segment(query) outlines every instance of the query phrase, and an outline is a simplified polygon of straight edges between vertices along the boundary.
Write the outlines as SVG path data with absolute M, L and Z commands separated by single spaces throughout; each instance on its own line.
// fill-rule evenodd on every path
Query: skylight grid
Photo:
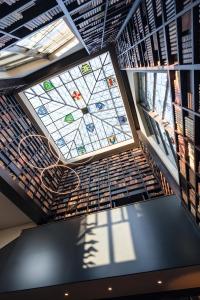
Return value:
M 24 92 L 29 101 L 63 155 L 66 159 L 70 159 L 102 149 L 129 140 L 133 139 L 125 108 L 120 92 L 114 70 L 109 53 L 105 53 L 88 61 L 67 71 L 28 89 Z
M 155 78 L 153 71 L 152 73 L 148 72 L 146 76 L 147 76 L 147 101 L 149 105 L 149 109 L 152 110 L 153 110 L 153 100 L 154 84 L 154 76 Z
M 168 87 L 167 84 L 167 73 L 159 73 L 159 77 L 157 73 L 156 76 L 156 82 L 155 99 L 155 108 L 154 108 L 157 113 L 162 116 L 163 112 L 163 107 L 165 99 L 166 92 Z
M 52 53 L 57 49 L 70 40 L 74 37 L 74 35 L 64 20 L 65 19 L 60 19 L 41 29 L 35 33 L 28 37 L 23 39 L 16 43 L 19 46 L 24 47 L 28 49 L 35 49 L 39 52 L 41 53 L 48 54 Z
M 148 72 L 145 75 L 141 73 L 139 77 L 140 81 L 140 93 L 141 103 L 146 106 L 148 110 L 156 112 L 163 119 L 168 122 L 171 126 L 172 127 L 174 127 L 173 120 L 173 115 L 171 95 L 170 93 L 168 77 L 167 72 L 162 72 L 156 73 L 152 72 Z

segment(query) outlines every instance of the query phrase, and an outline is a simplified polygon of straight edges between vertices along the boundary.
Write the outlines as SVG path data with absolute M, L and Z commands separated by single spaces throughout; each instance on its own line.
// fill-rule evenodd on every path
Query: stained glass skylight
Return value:
M 92 153 L 97 150 L 118 144 L 133 139 L 132 134 L 119 88 L 109 53 L 105 53 L 88 61 L 65 72 L 30 88 L 24 92 L 26 96 L 34 108 L 36 113 L 43 123 L 63 155 L 67 159 L 74 158 L 85 154 Z

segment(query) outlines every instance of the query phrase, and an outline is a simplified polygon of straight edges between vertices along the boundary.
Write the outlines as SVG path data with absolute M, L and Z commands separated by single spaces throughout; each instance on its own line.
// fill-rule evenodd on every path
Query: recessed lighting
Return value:
M 66 292 L 64 295 L 67 297 L 68 295 L 69 297 L 69 293 Z
M 108 287 L 108 291 L 112 291 L 112 287 Z
M 157 281 L 158 284 L 162 284 L 163 282 L 160 280 Z

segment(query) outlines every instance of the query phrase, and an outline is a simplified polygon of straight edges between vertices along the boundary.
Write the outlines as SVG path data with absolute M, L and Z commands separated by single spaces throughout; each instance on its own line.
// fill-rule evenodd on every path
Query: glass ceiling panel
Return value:
M 64 19 L 60 19 L 56 21 L 32 34 L 32 35 L 25 38 L 16 43 L 17 45 L 28 49 L 32 49 L 36 50 L 40 53 L 48 54 L 52 53 L 74 37 L 74 35 L 67 25 Z
M 146 74 L 144 73 L 140 73 L 139 76 L 139 89 L 140 103 L 144 105 L 145 106 L 147 106 L 146 91 Z
M 48 55 L 52 54 L 51 60 L 55 59 L 55 58 L 67 53 L 71 49 L 76 46 L 80 42 L 78 40 L 65 22 L 65 18 L 61 18 L 55 21 L 48 25 L 40 29 L 28 36 L 16 42 L 5 50 L 0 51 L 0 70 L 3 71 L 11 69 L 22 65 L 28 62 L 35 60 L 39 60 L 42 58 L 48 59 Z M 63 78 L 65 83 L 67 79 Z M 54 85 L 60 84 L 55 82 Z
M 109 53 L 105 53 L 65 72 L 28 89 L 24 92 L 51 136 L 66 159 L 74 158 L 124 141 L 133 139 L 130 127 L 121 95 Z
M 163 111 L 163 107 L 165 99 L 166 92 L 167 86 L 167 73 L 157 73 L 156 80 L 155 100 L 155 105 L 154 110 L 159 114 L 162 116 Z
M 147 74 L 147 101 L 149 105 L 149 109 L 152 110 L 153 110 L 153 101 L 154 85 L 154 73 L 152 72 L 150 73 L 149 71 Z
M 173 118 L 172 109 L 172 102 L 169 88 L 168 87 L 167 96 L 166 103 L 164 113 L 164 118 L 173 128 L 174 126 Z

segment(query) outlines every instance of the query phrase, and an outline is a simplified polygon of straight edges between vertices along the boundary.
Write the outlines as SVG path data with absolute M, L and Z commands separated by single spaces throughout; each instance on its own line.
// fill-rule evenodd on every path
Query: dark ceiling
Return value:
M 116 40 L 116 36 L 121 32 L 131 13 L 139 3 L 139 0 L 0 0 L 0 50 L 7 50 L 14 45 L 20 40 L 30 35 L 45 26 L 60 18 L 65 17 L 65 21 L 79 40 L 84 45 L 84 50 L 80 51 L 69 57 L 72 63 L 71 59 L 81 58 L 87 55 L 97 53 L 100 51 L 108 48 L 110 44 Z M 25 76 L 21 77 L 0 79 L 0 94 L 13 92 L 16 88 L 23 87 L 34 80 Z M 50 66 L 50 72 L 44 68 L 46 74 L 51 74 L 58 69 L 56 65 L 60 66 L 59 60 Z M 36 70 L 34 78 L 41 76 L 41 70 Z M 34 74 L 31 72 L 28 77 Z
M 20 39 L 25 37 L 37 30 L 57 19 L 63 16 L 67 17 L 67 21 L 71 28 L 84 45 L 89 54 L 105 47 L 111 42 L 114 41 L 131 7 L 135 1 L 133 0 L 47 0 L 0 0 L 0 50 L 5 49 L 14 44 Z
M 93 52 L 102 48 L 109 45 L 108 44 L 114 41 L 134 1 L 135 0 L 103 0 L 81 1 L 75 1 L 67 0 L 66 5 L 67 9 L 84 41 L 89 52 Z

